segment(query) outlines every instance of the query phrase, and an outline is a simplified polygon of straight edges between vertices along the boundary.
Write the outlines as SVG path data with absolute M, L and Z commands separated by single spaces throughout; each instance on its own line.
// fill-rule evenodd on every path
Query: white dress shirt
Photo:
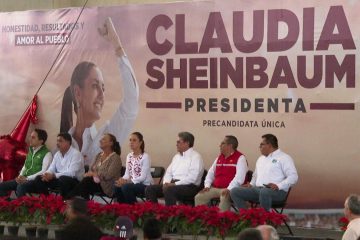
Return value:
M 239 187 L 244 183 L 247 171 L 248 171 L 248 167 L 246 159 L 244 155 L 241 155 L 238 160 L 237 162 L 236 169 L 236 173 L 233 179 L 229 184 L 227 188 L 228 189 L 230 190 L 235 187 Z M 215 174 L 216 166 L 218 158 L 217 158 L 212 165 L 208 171 L 207 175 L 206 176 L 204 187 L 210 188 L 215 178 Z
M 119 65 L 123 88 L 123 98 L 118 108 L 110 120 L 106 122 L 104 126 L 97 130 L 94 123 L 91 127 L 85 129 L 82 136 L 83 143 L 81 151 L 84 158 L 85 164 L 90 166 L 95 160 L 96 155 L 101 151 L 99 143 L 100 140 L 105 133 L 109 133 L 113 134 L 121 145 L 124 140 L 127 139 L 135 121 L 138 113 L 138 107 L 139 88 L 131 65 L 126 55 L 119 58 Z M 72 146 L 77 149 L 79 149 L 79 145 L 73 137 L 72 139 Z M 70 135 L 74 135 L 75 127 L 72 127 L 69 131 Z
M 41 171 L 38 172 L 32 175 L 27 176 L 27 180 L 33 180 L 39 175 L 41 175 L 46 172 L 46 171 L 49 167 L 51 163 L 53 158 L 51 153 L 50 151 L 43 157 L 42 167 Z M 40 146 L 36 148 L 33 148 L 33 157 L 37 151 L 40 150 L 40 149 L 43 145 Z M 19 175 L 23 176 L 25 173 L 25 163 L 23 167 L 21 170 Z
M 346 230 L 342 238 L 342 240 L 357 240 L 360 236 L 360 218 L 356 218 L 352 220 L 351 220 L 348 225 Z
M 180 180 L 174 183 L 177 185 L 183 185 L 194 184 L 198 186 L 200 185 L 202 176 L 204 171 L 204 167 L 202 158 L 200 154 L 191 148 L 190 148 L 182 154 L 178 153 L 174 156 L 171 163 L 167 169 L 164 178 L 164 183 L 169 183 L 173 180 Z
M 250 184 L 253 186 L 261 187 L 265 184 L 273 183 L 277 185 L 280 190 L 288 191 L 290 187 L 296 183 L 298 179 L 298 175 L 292 158 L 287 154 L 283 152 L 279 149 L 278 149 L 267 156 L 263 155 L 259 157 L 256 163 L 256 167 Z
M 145 185 L 149 185 L 153 183 L 153 180 L 151 174 L 151 163 L 149 155 L 146 153 L 144 153 L 136 157 L 134 157 L 133 152 L 127 155 L 126 162 L 126 170 L 123 179 L 129 180 L 129 179 L 135 184 L 141 183 Z
M 46 172 L 52 173 L 55 174 L 56 178 L 58 178 L 61 176 L 67 176 L 71 177 L 76 178 L 79 180 L 81 180 L 85 171 L 84 170 L 84 163 L 83 158 L 80 152 L 76 149 L 71 146 L 64 156 L 59 150 L 54 156 L 54 158 L 49 168 Z

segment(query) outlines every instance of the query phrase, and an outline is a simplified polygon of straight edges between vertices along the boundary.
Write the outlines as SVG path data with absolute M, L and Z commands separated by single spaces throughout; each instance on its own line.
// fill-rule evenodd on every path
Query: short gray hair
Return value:
M 347 207 L 349 208 L 350 212 L 356 215 L 360 215 L 360 196 L 355 194 L 351 194 L 347 199 Z
M 192 134 L 189 132 L 180 132 L 178 135 L 178 137 L 182 139 L 183 141 L 188 143 L 190 148 L 194 146 L 194 142 L 195 138 L 194 138 L 193 134 Z

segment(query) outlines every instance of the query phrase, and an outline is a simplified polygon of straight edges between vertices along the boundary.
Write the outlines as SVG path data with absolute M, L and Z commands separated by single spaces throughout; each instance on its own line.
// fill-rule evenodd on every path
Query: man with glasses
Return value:
M 347 229 L 343 235 L 342 240 L 356 240 L 360 238 L 360 196 L 355 194 L 350 194 L 352 195 L 348 196 L 344 204 L 344 214 L 346 218 L 350 221 L 347 227 Z
M 247 171 L 248 171 L 248 165 L 245 156 L 237 150 L 238 145 L 238 141 L 236 137 L 228 134 L 220 144 L 220 155 L 218 156 L 209 170 L 205 180 L 204 187 L 195 197 L 195 206 L 208 204 L 212 198 L 220 198 L 219 207 L 221 211 L 229 211 L 231 206 L 230 195 L 230 190 L 235 187 L 240 186 L 244 183 Z
M 246 208 L 246 201 L 252 201 L 259 202 L 261 207 L 269 211 L 271 208 L 273 201 L 281 201 L 285 200 L 289 188 L 297 182 L 298 176 L 293 160 L 289 155 L 281 151 L 278 147 L 278 141 L 275 135 L 269 134 L 262 135 L 262 141 L 260 144 L 260 151 L 262 155 L 258 158 L 253 176 L 250 183 L 232 189 L 230 195 L 237 208 Z
M 177 145 L 176 143 L 178 153 L 173 158 L 171 163 L 167 169 L 163 179 L 163 185 L 150 185 L 145 190 L 145 195 L 148 200 L 157 203 L 157 198 L 164 196 L 166 206 L 176 205 L 176 201 L 192 198 L 198 193 L 201 180 L 204 170 L 203 161 L 201 155 L 193 149 L 194 141 L 194 136 L 188 132 L 180 132 L 178 135 Z

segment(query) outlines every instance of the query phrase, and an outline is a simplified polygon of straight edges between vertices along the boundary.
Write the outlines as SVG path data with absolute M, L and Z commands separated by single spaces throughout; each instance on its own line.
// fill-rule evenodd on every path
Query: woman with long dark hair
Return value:
M 132 204 L 136 202 L 136 196 L 143 195 L 147 186 L 153 183 L 153 180 L 151 174 L 151 163 L 149 155 L 145 151 L 145 144 L 142 133 L 135 132 L 130 135 L 130 149 L 133 151 L 127 155 L 126 162 L 126 170 L 124 176 L 116 181 L 115 184 L 114 197 L 116 197 L 118 202 Z
M 75 196 L 80 196 L 85 199 L 89 199 L 90 194 L 102 192 L 111 198 L 113 195 L 113 186 L 115 181 L 120 177 L 122 164 L 120 157 L 121 151 L 120 146 L 114 135 L 107 133 L 102 138 L 100 141 L 100 147 L 102 150 L 96 157 L 95 161 L 90 168 L 88 172 L 84 174 L 84 178 L 82 180 L 72 191 L 68 196 L 69 199 Z
M 113 24 L 109 17 L 105 23 L 103 28 L 99 29 L 99 33 L 110 42 L 114 49 L 119 62 L 119 66 L 123 88 L 123 99 L 118 108 L 110 120 L 97 131 L 94 123 L 101 118 L 101 113 L 104 103 L 104 80 L 100 69 L 93 62 L 82 62 L 77 65 L 74 70 L 71 79 L 71 83 L 65 92 L 62 105 L 61 122 L 60 132 L 69 132 L 73 137 L 72 146 L 80 150 L 84 157 L 85 165 L 91 165 L 94 161 L 97 154 L 101 151 L 99 142 L 104 133 L 110 133 L 114 135 L 120 143 L 124 141 L 128 135 L 136 119 L 138 111 L 138 98 L 139 92 L 137 83 L 130 63 L 125 53 Z M 76 116 L 76 121 L 74 127 L 72 118 L 73 112 L 73 105 Z

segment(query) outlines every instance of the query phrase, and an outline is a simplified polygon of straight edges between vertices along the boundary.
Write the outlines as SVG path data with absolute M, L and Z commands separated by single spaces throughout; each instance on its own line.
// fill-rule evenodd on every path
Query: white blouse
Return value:
M 154 182 L 153 181 L 151 174 L 151 163 L 149 155 L 146 153 L 141 154 L 135 157 L 133 152 L 132 152 L 127 155 L 126 162 L 126 170 L 123 179 L 129 180 L 130 179 L 134 184 L 141 183 L 145 185 L 150 185 Z

